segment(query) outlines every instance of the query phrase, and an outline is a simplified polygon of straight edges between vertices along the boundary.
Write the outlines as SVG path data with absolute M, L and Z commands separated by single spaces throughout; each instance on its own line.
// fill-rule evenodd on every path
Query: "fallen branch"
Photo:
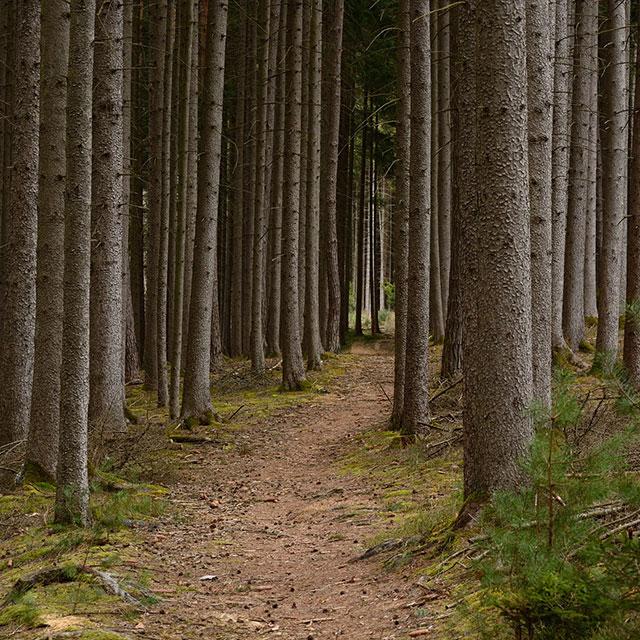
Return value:
M 16 596 L 20 596 L 39 585 L 73 582 L 82 574 L 90 575 L 108 592 L 121 598 L 126 602 L 133 604 L 141 604 L 139 600 L 121 587 L 115 576 L 93 568 L 74 565 L 70 566 L 46 568 L 29 575 L 19 578 L 13 586 L 3 605 L 7 606 Z
M 200 444 L 204 443 L 217 444 L 217 439 L 205 436 L 200 436 L 188 434 L 180 434 L 172 433 L 169 437 L 173 442 L 178 443 L 187 443 Z

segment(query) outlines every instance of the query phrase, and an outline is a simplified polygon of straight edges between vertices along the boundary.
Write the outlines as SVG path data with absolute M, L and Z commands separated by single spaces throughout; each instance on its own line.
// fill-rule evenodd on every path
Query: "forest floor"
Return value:
M 49 525 L 52 497 L 45 486 L 27 487 L 29 519 L 9 524 L 10 538 L 0 546 L 0 598 L 21 577 L 44 566 L 70 564 L 113 570 L 147 606 L 129 605 L 86 584 L 35 586 L 26 605 L 34 609 L 33 621 L 16 615 L 12 625 L 0 628 L 0 637 L 32 639 L 75 637 L 100 640 L 112 637 L 190 640 L 195 638 L 316 640 L 332 638 L 398 640 L 419 636 L 438 637 L 437 620 L 449 617 L 447 605 L 453 600 L 450 586 L 430 574 L 451 551 L 432 557 L 429 571 L 407 563 L 407 538 L 451 521 L 459 503 L 460 455 L 453 446 L 459 438 L 459 415 L 455 399 L 441 407 L 438 430 L 454 435 L 435 438 L 431 455 L 425 455 L 424 447 L 400 447 L 397 433 L 387 431 L 393 382 L 392 340 L 356 341 L 346 355 L 331 358 L 306 392 L 287 394 L 277 391 L 275 376 L 255 388 L 245 366 L 233 365 L 218 381 L 217 409 L 232 421 L 199 428 L 188 436 L 202 441 L 178 444 L 167 439 L 167 421 L 147 408 L 147 425 L 125 450 L 125 458 L 144 458 L 127 462 L 143 484 L 135 500 L 125 496 L 132 485 L 104 472 L 108 486 L 96 509 L 100 528 L 90 536 L 59 531 Z M 86 629 L 112 630 L 121 636 L 90 635 Z M 361 558 L 372 546 L 377 553 Z

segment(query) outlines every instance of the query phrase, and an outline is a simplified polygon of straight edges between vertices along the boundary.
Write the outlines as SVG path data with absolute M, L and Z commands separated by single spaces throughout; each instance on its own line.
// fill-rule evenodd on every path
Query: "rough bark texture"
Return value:
M 263 373 L 265 368 L 263 321 L 263 307 L 265 272 L 265 203 L 267 108 L 266 99 L 268 76 L 269 54 L 269 0 L 261 0 L 258 10 L 258 19 L 264 30 L 261 30 L 258 45 L 258 72 L 256 98 L 257 96 L 257 140 L 255 173 L 256 171 L 256 194 L 255 201 L 252 282 L 251 335 L 250 350 L 253 370 L 258 373 Z
M 40 125 L 39 170 L 37 270 L 34 372 L 30 422 L 26 453 L 27 473 L 30 466 L 36 466 L 51 477 L 56 475 L 59 424 L 60 375 L 62 348 L 62 297 L 64 258 L 64 182 L 61 178 L 66 174 L 65 140 L 68 50 L 69 46 L 69 6 L 67 0 L 57 0 L 42 5 Z
M 568 0 L 556 0 L 554 78 L 553 132 L 552 145 L 552 315 L 551 319 L 552 345 L 554 349 L 560 349 L 566 346 L 563 334 L 562 321 L 564 269 L 568 178 L 569 120 L 569 99 L 570 75 L 572 62 L 568 22 Z
M 59 455 L 55 513 L 55 523 L 72 523 L 78 521 L 85 526 L 90 518 L 87 455 L 89 387 L 90 269 L 91 236 L 92 116 L 93 47 L 95 16 L 95 0 L 71 0 L 70 51 L 68 69 L 66 171 L 64 262 L 64 307 L 61 386 Z
M 244 148 L 245 144 L 245 69 L 246 61 L 244 56 L 239 59 L 236 71 L 238 78 L 238 85 L 235 108 L 236 148 L 236 161 L 234 177 L 233 226 L 233 263 L 231 300 L 232 304 L 231 317 L 231 355 L 237 357 L 243 353 L 243 269 L 243 254 L 244 212 L 245 185 L 244 181 L 245 157 Z M 240 27 L 240 50 L 244 51 L 246 43 L 246 30 Z
M 496 490 L 517 486 L 523 479 L 518 459 L 525 453 L 534 431 L 528 411 L 532 396 L 530 242 L 529 183 L 527 163 L 527 122 L 525 0 L 497 0 L 476 3 L 476 63 L 477 130 L 476 149 L 477 184 L 477 211 L 470 238 L 475 255 L 482 256 L 483 264 L 474 265 L 472 279 L 465 284 L 466 303 L 475 307 L 471 330 L 465 332 L 464 467 L 464 495 L 473 501 L 482 499 Z
M 284 2 L 277 2 L 279 9 L 277 39 L 277 50 L 275 58 L 272 62 L 272 73 L 276 74 L 275 87 L 274 123 L 271 179 L 270 188 L 269 244 L 267 267 L 269 271 L 269 285 L 267 299 L 266 349 L 269 354 L 276 354 L 280 352 L 280 305 L 281 283 L 281 235 L 282 213 L 282 194 L 284 127 L 284 111 L 285 81 L 281 66 L 285 56 L 286 46 L 286 7 Z
M 631 377 L 636 385 L 640 387 L 640 318 L 637 313 L 640 309 L 640 83 L 636 81 L 633 117 L 633 137 L 632 156 L 630 172 L 629 213 L 627 220 L 627 247 L 626 296 L 627 304 L 635 307 L 636 313 L 627 313 L 624 331 L 624 349 L 623 353 L 624 363 Z M 636 76 L 640 71 L 640 46 L 636 53 Z
M 319 370 L 322 364 L 322 343 L 320 334 L 319 285 L 320 196 L 321 136 L 321 74 L 322 52 L 322 0 L 314 0 L 312 7 L 310 38 L 310 81 L 307 150 L 306 222 L 305 242 L 306 246 L 306 257 L 305 313 L 303 341 L 308 370 Z
M 228 8 L 228 0 L 218 0 L 209 5 L 206 45 L 200 154 L 198 166 L 198 202 L 189 324 L 189 338 L 185 370 L 182 412 L 183 417 L 200 416 L 212 410 L 209 381 L 210 369 L 213 292 L 217 284 L 215 277 L 216 273 L 217 225 L 221 150 L 222 106 L 225 69 L 225 50 Z
M 602 161 L 603 233 L 601 255 L 602 271 L 600 275 L 597 340 L 596 349 L 607 357 L 618 358 L 618 336 L 620 309 L 620 272 L 623 248 L 621 242 L 626 200 L 628 139 L 627 80 L 626 66 L 628 62 L 625 47 L 628 36 L 627 13 L 627 2 L 623 0 L 607 0 L 606 45 L 603 50 L 605 58 L 605 66 L 602 80 L 603 98 Z
M 150 38 L 154 44 L 150 51 L 149 88 L 149 158 L 148 169 L 149 173 L 148 190 L 149 221 L 146 284 L 145 330 L 144 353 L 145 385 L 149 391 L 157 391 L 158 379 L 157 341 L 158 337 L 158 285 L 159 277 L 158 270 L 162 201 L 162 169 L 164 93 L 164 69 L 165 61 L 164 52 L 166 36 L 167 8 L 167 0 L 159 0 L 151 10 Z
M 552 141 L 553 73 L 551 60 L 552 40 L 550 30 L 549 0 L 527 0 L 526 8 L 528 129 L 529 195 L 531 206 L 530 230 L 531 236 L 532 338 L 533 394 L 537 401 L 549 408 L 551 404 L 551 331 L 552 265 Z
M 591 82 L 595 67 L 595 48 L 597 44 L 597 25 L 598 5 L 597 0 L 576 0 L 576 40 L 574 52 L 574 68 L 571 136 L 570 141 L 569 184 L 567 215 L 563 305 L 563 327 L 565 339 L 571 348 L 576 349 L 585 336 L 584 321 L 584 267 L 585 245 L 585 209 L 587 205 L 588 187 L 588 143 L 592 126 L 591 111 L 593 86 Z
M 179 61 L 182 66 L 180 74 L 180 86 L 178 126 L 178 167 L 177 212 L 175 246 L 175 274 L 173 304 L 173 326 L 171 352 L 170 416 L 175 419 L 179 413 L 179 396 L 183 341 L 184 283 L 185 268 L 186 220 L 189 214 L 188 207 L 188 182 L 190 127 L 190 99 L 191 95 L 193 34 L 195 23 L 193 0 L 184 0 L 181 13 L 183 33 L 181 39 L 181 49 Z
M 394 391 L 391 423 L 396 428 L 401 426 L 404 406 L 405 360 L 407 329 L 407 302 L 409 195 L 410 115 L 411 102 L 410 81 L 410 21 L 408 0 L 400 0 L 397 17 L 399 29 L 397 45 L 397 91 L 398 97 L 396 135 L 396 197 L 394 211 L 394 232 L 393 245 L 395 264 L 394 276 L 395 290 L 395 332 Z
M 156 344 L 158 405 L 162 407 L 168 404 L 167 333 L 168 266 L 170 217 L 171 199 L 171 162 L 172 116 L 173 56 L 175 32 L 175 4 L 169 2 L 166 25 L 164 73 L 162 143 L 161 170 L 161 197 L 157 273 L 157 330 Z
M 437 23 L 438 27 L 436 44 L 437 48 L 436 63 L 438 67 L 437 112 L 438 123 L 437 132 L 437 162 L 438 234 L 440 265 L 441 293 L 443 320 L 446 326 L 452 253 L 451 248 L 451 211 L 452 207 L 451 196 L 451 120 L 450 103 L 451 83 L 450 44 L 450 11 L 444 8 L 450 4 L 448 0 L 438 0 Z
M 14 80 L 14 110 L 10 125 L 12 129 L 10 179 L 10 190 L 7 194 L 7 207 L 4 213 L 3 250 L 3 275 L 1 308 L 2 312 L 2 337 L 0 347 L 0 445 L 23 440 L 27 437 L 30 414 L 33 367 L 36 302 L 36 256 L 38 181 L 40 26 L 40 3 L 36 0 L 25 0 L 19 3 L 15 20 L 16 56 Z
M 124 390 L 122 376 L 123 339 L 121 324 L 123 315 L 122 292 L 122 206 L 123 128 L 122 114 L 123 54 L 123 6 L 121 0 L 102 0 L 96 15 L 95 31 L 93 121 L 92 190 L 91 312 L 90 381 L 89 421 L 92 429 L 101 433 L 121 428 L 124 424 Z
M 340 351 L 340 287 L 336 217 L 338 154 L 340 114 L 341 66 L 344 0 L 331 0 L 326 16 L 328 23 L 326 31 L 327 40 L 323 45 L 324 51 L 323 70 L 323 94 L 322 101 L 325 112 L 323 118 L 323 156 L 321 164 L 321 208 L 326 225 L 327 240 L 326 255 L 327 283 L 329 300 L 325 344 L 327 350 L 336 353 Z
M 298 290 L 298 231 L 300 203 L 299 198 L 301 131 L 302 2 L 298 0 L 287 0 L 287 49 L 288 53 L 286 62 L 287 98 L 285 109 L 284 128 L 288 142 L 284 148 L 283 169 L 282 241 L 281 320 L 281 342 L 283 361 L 283 387 L 288 390 L 298 390 L 305 378 L 299 329 Z
M 411 23 L 410 35 L 411 104 L 410 160 L 409 227 L 407 297 L 407 327 L 411 327 L 406 338 L 404 408 L 402 426 L 405 433 L 416 434 L 425 429 L 429 419 L 428 394 L 429 381 L 428 362 L 429 332 L 429 266 L 430 200 L 431 97 L 430 74 L 430 23 L 428 17 L 430 6 L 429 0 L 410 0 L 409 6 Z

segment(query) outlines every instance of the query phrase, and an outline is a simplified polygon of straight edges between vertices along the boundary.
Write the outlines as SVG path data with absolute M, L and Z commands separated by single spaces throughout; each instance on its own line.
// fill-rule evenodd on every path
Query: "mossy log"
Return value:
M 115 576 L 89 567 L 74 565 L 66 565 L 61 567 L 51 567 L 40 570 L 32 574 L 19 578 L 13 586 L 3 605 L 6 606 L 36 586 L 57 583 L 66 583 L 76 581 L 80 575 L 88 575 L 95 579 L 106 591 L 121 598 L 126 602 L 133 604 L 141 604 L 139 600 L 121 587 Z

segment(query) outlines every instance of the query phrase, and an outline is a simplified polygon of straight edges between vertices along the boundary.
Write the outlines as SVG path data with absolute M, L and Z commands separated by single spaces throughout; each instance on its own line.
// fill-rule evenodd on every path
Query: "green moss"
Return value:
M 39 610 L 31 596 L 24 596 L 20 601 L 13 604 L 9 604 L 0 611 L 0 626 L 7 625 L 20 625 L 29 628 L 34 628 L 42 625 L 42 621 Z
M 190 431 L 196 428 L 200 423 L 198 417 L 192 416 L 185 418 L 183 421 L 182 427 L 185 429 Z
M 81 640 L 124 640 L 124 637 L 116 633 L 99 630 L 91 630 L 87 631 L 81 635 Z
M 582 340 L 579 344 L 579 350 L 585 353 L 593 353 L 595 352 L 595 348 L 590 342 L 586 340 Z
M 43 484 L 52 488 L 55 492 L 55 477 L 47 472 L 40 464 L 34 461 L 26 461 L 24 467 L 24 480 L 25 484 L 35 484 L 33 485 Z
M 588 328 L 593 328 L 598 326 L 598 318 L 594 316 L 589 316 L 585 317 L 585 323 Z

